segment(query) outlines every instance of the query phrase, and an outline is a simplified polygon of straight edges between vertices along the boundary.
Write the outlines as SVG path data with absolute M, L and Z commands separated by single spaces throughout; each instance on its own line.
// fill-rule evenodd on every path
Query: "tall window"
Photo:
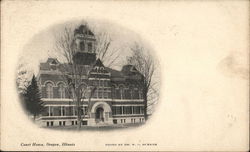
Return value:
M 108 94 L 109 90 L 107 89 L 102 90 L 104 91 L 103 94 L 104 98 L 106 99 L 110 96 Z
M 111 91 L 110 88 L 107 92 L 108 98 L 111 98 Z
M 143 90 L 139 89 L 139 99 L 143 99 L 142 91 Z
M 49 116 L 53 116 L 54 114 L 54 108 L 53 107 L 49 107 Z
M 47 98 L 53 98 L 53 87 L 52 83 L 47 83 L 46 86 L 46 94 Z
M 140 113 L 143 114 L 144 112 L 144 107 L 142 105 L 140 108 Z
M 116 115 L 116 107 L 112 107 L 112 115 Z
M 85 114 L 84 113 L 84 109 L 81 108 L 80 111 L 81 109 L 81 115 Z
M 130 99 L 133 99 L 133 87 L 131 87 L 130 90 Z
M 66 111 L 68 113 L 65 115 L 72 116 L 74 113 L 74 107 L 73 106 L 69 106 Z
M 49 116 L 49 107 L 45 106 L 47 107 L 44 107 L 44 110 L 42 112 L 42 116 Z
M 54 107 L 53 108 L 53 115 L 56 116 L 61 116 L 61 107 L 60 106 L 56 106 Z
M 130 99 L 130 92 L 129 88 L 125 88 L 124 93 L 125 91 L 125 99 Z
M 103 87 L 103 80 L 99 80 L 99 87 Z
M 139 99 L 139 93 L 138 88 L 135 88 L 134 91 L 134 99 Z
M 132 107 L 130 106 L 124 106 L 124 114 L 132 114 Z
M 93 49 L 92 44 L 93 43 L 88 43 L 88 51 L 91 52 L 92 52 Z
M 92 84 L 95 86 L 99 85 L 98 84 L 98 80 L 92 80 Z
M 70 96 L 71 94 L 70 98 L 71 96 L 74 100 L 76 96 L 75 93 L 75 92 L 70 90 Z
M 109 85 L 108 81 L 104 81 L 104 87 L 108 87 Z
M 140 106 L 133 106 L 133 113 L 136 114 L 140 114 L 141 110 Z
M 94 94 L 93 92 L 92 98 L 97 98 L 97 91 L 98 90 L 94 91 Z
M 66 114 L 65 107 L 62 106 L 61 109 L 62 110 L 61 113 L 62 116 L 66 116 L 64 115 Z
M 64 85 L 65 84 L 61 83 L 58 85 L 58 88 L 59 98 L 65 98 L 65 90 Z
M 98 98 L 103 98 L 103 89 L 102 88 L 98 88 Z
M 85 45 L 83 41 L 81 42 L 80 43 L 80 50 L 83 51 L 85 50 Z
M 124 87 L 121 86 L 119 89 L 120 91 L 120 99 L 124 99 Z
M 116 92 L 115 86 L 112 86 L 111 89 L 111 95 L 114 100 L 116 98 L 116 94 L 115 90 Z
M 83 84 L 80 86 L 80 90 L 81 96 L 82 98 L 86 98 L 87 93 L 88 89 L 87 91 L 87 85 Z
M 133 99 L 133 98 L 134 89 L 133 91 L 134 87 L 133 85 L 129 85 L 129 87 L 127 88 L 125 88 L 125 99 Z
M 122 107 L 121 106 L 117 106 L 116 109 L 116 114 L 119 114 L 117 115 L 122 114 Z
M 87 106 L 84 106 L 84 111 L 86 116 L 88 112 L 88 110 Z

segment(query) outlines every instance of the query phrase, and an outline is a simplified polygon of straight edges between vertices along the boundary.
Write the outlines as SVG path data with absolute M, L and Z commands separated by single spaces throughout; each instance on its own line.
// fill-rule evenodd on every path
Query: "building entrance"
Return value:
M 96 121 L 99 122 L 104 122 L 104 109 L 102 107 L 98 107 L 96 110 Z
M 90 116 L 89 125 L 95 126 L 96 125 L 100 126 L 105 125 L 113 124 L 112 111 L 110 105 L 106 102 L 96 102 L 96 104 L 95 102 L 91 108 L 90 112 Z

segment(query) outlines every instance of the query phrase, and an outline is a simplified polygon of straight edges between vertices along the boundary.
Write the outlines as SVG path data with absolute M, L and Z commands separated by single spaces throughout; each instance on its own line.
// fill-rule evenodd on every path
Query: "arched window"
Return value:
M 130 92 L 129 88 L 125 88 L 124 92 L 125 90 L 125 99 L 130 99 Z
M 70 98 L 75 99 L 76 95 L 75 96 L 75 91 L 74 91 L 70 89 L 69 92 L 69 96 Z
M 121 85 L 119 89 L 120 95 L 120 99 L 124 99 L 124 87 L 122 86 Z
M 65 88 L 63 83 L 60 83 L 58 86 L 58 90 L 59 98 L 65 98 Z
M 133 99 L 134 88 L 132 87 L 129 89 L 130 93 L 130 99 Z
M 139 99 L 143 99 L 143 94 L 141 89 L 139 89 Z
M 85 45 L 83 41 L 81 42 L 80 43 L 80 50 L 83 51 L 85 50 Z
M 53 98 L 53 87 L 52 83 L 47 83 L 46 86 L 46 94 L 47 98 Z
M 133 99 L 133 95 L 134 91 L 133 93 L 134 89 L 133 91 L 134 87 L 133 85 L 129 85 L 129 87 L 127 88 L 125 88 L 125 99 Z
M 87 87 L 87 85 L 83 84 L 80 86 L 80 91 L 82 99 L 83 98 L 88 98 L 86 96 L 88 92 Z
M 134 99 L 139 99 L 139 92 L 138 88 L 134 88 Z

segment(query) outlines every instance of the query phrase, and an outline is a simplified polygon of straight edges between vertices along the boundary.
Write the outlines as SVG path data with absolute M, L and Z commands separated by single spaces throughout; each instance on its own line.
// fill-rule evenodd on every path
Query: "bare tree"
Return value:
M 79 130 L 81 126 L 81 122 L 82 118 L 85 116 L 86 110 L 85 112 L 83 108 L 83 117 L 81 111 L 82 100 L 83 102 L 88 96 L 88 91 L 92 89 L 88 87 L 90 86 L 82 86 L 82 79 L 85 73 L 83 72 L 84 68 L 83 66 L 78 64 L 73 61 L 74 54 L 76 53 L 76 48 L 74 45 L 74 28 L 73 26 L 69 26 L 64 28 L 64 30 L 60 33 L 56 33 L 55 40 L 55 56 L 62 62 L 59 66 L 58 68 L 61 74 L 60 77 L 62 79 L 66 82 L 66 91 L 69 96 L 73 101 L 75 105 L 75 109 L 77 114 L 77 125 Z M 89 98 L 91 98 L 90 95 Z
M 17 76 L 16 80 L 17 90 L 19 94 L 24 94 L 26 90 L 26 88 L 28 87 L 31 77 L 30 79 L 31 75 L 32 72 L 31 71 L 27 69 L 27 65 L 26 63 L 22 63 L 20 64 L 18 65 L 17 70 Z M 22 62 L 22 60 L 20 61 Z
M 96 34 L 97 43 L 96 46 L 96 50 L 97 58 L 98 58 L 104 63 L 106 67 L 111 67 L 117 60 L 120 56 L 120 54 L 119 49 L 111 49 L 112 40 L 110 36 L 107 32 L 101 32 Z
M 156 73 L 155 62 L 152 56 L 141 46 L 137 43 L 136 43 L 131 47 L 130 48 L 132 52 L 132 56 L 127 58 L 127 63 L 132 65 L 141 73 L 143 77 L 142 88 L 144 103 L 144 115 L 146 120 L 148 119 L 148 115 L 152 112 L 153 108 L 157 101 L 159 96 L 158 90 L 156 88 L 158 83 L 158 79 L 156 77 Z
M 55 40 L 55 52 L 57 52 L 53 55 L 55 56 L 64 64 L 60 64 L 59 69 L 61 73 L 61 79 L 63 79 L 66 83 L 66 91 L 68 92 L 69 96 L 73 101 L 75 103 L 77 114 L 78 128 L 82 127 L 81 126 L 81 122 L 82 118 L 83 115 L 83 118 L 87 112 L 82 109 L 83 110 L 83 114 L 82 116 L 81 114 L 81 108 L 82 102 L 80 102 L 85 100 L 83 99 L 88 99 L 88 107 L 91 107 L 89 106 L 90 104 L 91 98 L 96 89 L 95 87 L 91 86 L 88 85 L 83 87 L 81 84 L 84 77 L 86 76 L 86 66 L 79 64 L 78 64 L 73 61 L 74 55 L 75 54 L 77 50 L 76 50 L 74 34 L 74 29 L 77 27 L 72 26 L 68 26 L 64 28 L 63 32 L 59 33 L 56 33 Z M 106 33 L 102 33 L 104 34 L 100 34 L 97 38 L 97 47 L 95 52 L 97 56 L 98 57 L 102 60 L 105 60 L 109 51 L 109 47 L 111 43 L 111 39 L 109 37 Z M 118 58 L 114 58 L 114 60 L 110 60 L 110 64 L 111 64 Z M 109 52 L 114 55 L 115 53 Z

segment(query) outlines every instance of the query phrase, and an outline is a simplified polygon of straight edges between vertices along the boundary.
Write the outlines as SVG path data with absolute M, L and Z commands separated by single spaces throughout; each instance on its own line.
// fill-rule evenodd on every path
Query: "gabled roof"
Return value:
M 131 75 L 138 73 L 139 73 L 137 69 L 136 70 L 135 66 L 131 65 L 124 65 L 121 71 L 123 71 L 121 72 L 126 75 L 130 75 L 133 74 Z
M 107 71 L 107 70 L 105 66 L 104 66 L 102 62 L 99 58 L 93 63 L 93 67 L 90 72 L 91 72 L 91 74 L 95 73 L 104 74 L 108 74 L 111 72 Z
M 60 62 L 55 58 L 48 58 L 47 63 L 58 64 Z
M 137 80 L 141 78 L 142 75 L 136 70 L 134 66 L 130 65 L 127 65 L 123 66 L 122 70 L 120 71 L 106 67 L 103 64 L 100 59 L 97 59 L 93 64 L 89 65 L 81 65 L 81 66 L 77 72 L 82 75 L 87 75 L 92 72 L 99 72 L 95 70 L 101 70 L 101 73 L 110 73 L 111 80 L 113 78 L 129 79 L 133 79 L 137 81 Z M 72 66 L 72 64 L 64 63 L 59 63 L 58 60 L 57 60 L 53 58 L 48 58 L 47 62 L 44 63 L 40 63 L 40 70 L 47 71 L 54 71 L 59 74 L 67 74 L 65 73 L 71 74 L 73 69 Z M 58 62 L 56 66 L 50 64 L 53 62 Z M 100 67 L 104 67 L 102 68 L 95 68 L 96 66 Z
M 59 61 L 55 58 L 48 58 L 46 62 L 44 63 L 40 63 L 40 70 L 50 70 L 51 68 L 51 64 L 57 65 L 58 63 L 59 65 Z
M 40 70 L 50 70 L 50 66 L 49 63 L 40 63 Z
M 69 74 L 73 73 L 73 71 L 72 64 L 68 64 L 64 63 L 65 64 L 61 64 L 58 66 L 58 70 L 63 73 L 69 73 Z M 74 72 L 77 72 L 77 74 L 86 75 L 87 75 L 87 74 L 92 68 L 92 66 L 86 66 L 80 65 L 80 67 L 76 69 L 78 70 Z
M 103 67 L 104 67 L 104 66 L 101 60 L 99 58 L 95 61 L 94 66 Z
M 116 70 L 106 67 L 107 71 L 109 71 L 111 73 L 111 77 L 115 77 L 122 78 L 124 77 L 121 71 Z

